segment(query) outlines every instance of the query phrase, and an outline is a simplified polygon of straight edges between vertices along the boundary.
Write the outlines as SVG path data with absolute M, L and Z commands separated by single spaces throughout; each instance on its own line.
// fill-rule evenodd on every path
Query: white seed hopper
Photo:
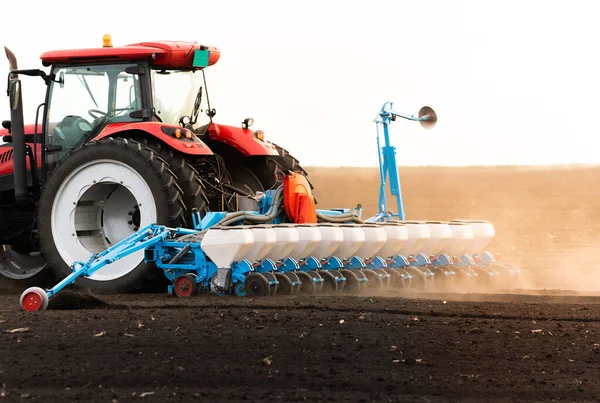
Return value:
M 486 248 L 495 236 L 495 230 L 493 225 L 490 221 L 484 220 L 467 220 L 463 219 L 459 220 L 453 220 L 451 221 L 465 223 L 471 227 L 473 231 L 473 240 L 465 251 L 466 254 L 472 255 L 484 252 Z
M 201 247 L 203 251 L 215 264 L 219 268 L 231 267 L 231 263 L 244 259 L 246 255 L 252 246 L 253 242 L 253 238 L 252 231 L 246 227 L 216 227 L 209 229 L 202 239 Z

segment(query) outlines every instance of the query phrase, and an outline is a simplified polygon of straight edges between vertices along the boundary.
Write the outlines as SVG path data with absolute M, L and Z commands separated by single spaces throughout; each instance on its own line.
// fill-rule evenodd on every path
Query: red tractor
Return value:
M 193 42 L 147 42 L 113 48 L 110 37 L 105 36 L 103 48 L 50 51 L 41 55 L 42 64 L 51 70 L 18 70 L 15 56 L 6 48 L 10 64 L 9 85 L 11 120 L 2 122 L 4 144 L 0 146 L 0 245 L 0 285 L 15 285 L 21 288 L 62 278 L 71 272 L 71 262 L 87 261 L 92 254 L 104 250 L 147 224 L 156 223 L 172 227 L 191 226 L 191 212 L 251 210 L 257 209 L 256 195 L 279 185 L 284 172 L 295 171 L 307 174 L 285 150 L 264 140 L 264 132 L 251 130 L 252 119 L 245 119 L 240 128 L 213 122 L 216 111 L 209 102 L 204 70 L 219 60 L 220 50 Z M 102 269 L 90 277 L 79 280 L 79 285 L 103 292 L 129 292 L 161 272 L 146 263 L 142 251 Z M 46 99 L 38 108 L 34 125 L 24 125 L 20 76 L 41 76 L 47 87 Z

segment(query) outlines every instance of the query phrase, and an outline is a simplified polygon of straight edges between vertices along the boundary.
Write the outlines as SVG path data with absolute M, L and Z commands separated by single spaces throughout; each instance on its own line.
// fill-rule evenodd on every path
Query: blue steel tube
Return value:
M 388 176 L 389 174 L 389 179 L 391 194 L 396 197 L 397 207 L 398 211 L 397 215 L 400 220 L 405 220 L 402 196 L 399 175 L 395 155 L 395 147 L 390 145 L 388 125 L 389 126 L 390 119 L 388 114 L 383 120 L 384 136 L 385 146 L 383 147 L 384 165 L 383 169 L 387 171 Z M 384 187 L 383 192 L 385 199 L 385 189 Z
M 46 290 L 48 297 L 51 297 L 62 289 L 76 280 L 79 276 L 90 276 L 95 272 L 103 267 L 140 250 L 165 240 L 169 235 L 170 231 L 166 227 L 150 224 L 141 230 L 131 235 L 120 241 L 108 249 L 100 253 L 92 255 L 90 259 L 87 263 L 79 262 L 72 263 L 72 273 L 70 274 L 53 287 Z
M 379 163 L 380 183 L 380 189 L 378 207 L 380 214 L 384 214 L 387 212 L 386 189 L 386 176 L 385 167 L 382 160 L 382 149 L 380 145 L 379 122 L 376 121 L 377 142 L 378 158 Z
M 384 138 L 384 146 L 380 148 L 380 140 L 378 127 L 377 125 L 377 140 L 380 174 L 379 215 L 367 220 L 367 222 L 389 218 L 390 216 L 397 217 L 401 220 L 405 219 L 400 180 L 396 159 L 395 147 L 390 145 L 389 132 L 389 126 L 392 120 L 398 117 L 409 120 L 421 122 L 422 126 L 426 128 L 430 128 L 434 126 L 438 118 L 433 110 L 425 105 L 419 112 L 419 116 L 404 114 L 393 110 L 393 102 L 387 101 L 383 105 L 375 121 L 378 126 L 380 122 L 383 126 Z M 397 214 L 390 213 L 388 212 L 386 196 L 386 181 L 389 174 L 390 193 L 396 198 L 397 208 Z M 422 122 L 430 122 L 427 126 Z

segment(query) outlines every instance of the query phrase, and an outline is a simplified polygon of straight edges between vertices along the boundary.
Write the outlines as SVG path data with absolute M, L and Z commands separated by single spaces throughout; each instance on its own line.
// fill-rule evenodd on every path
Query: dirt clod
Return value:
M 78 291 L 63 289 L 51 298 L 50 299 L 48 305 L 48 309 L 55 310 L 72 310 L 89 309 L 106 308 L 109 304 L 105 301 L 99 298 L 87 291 Z

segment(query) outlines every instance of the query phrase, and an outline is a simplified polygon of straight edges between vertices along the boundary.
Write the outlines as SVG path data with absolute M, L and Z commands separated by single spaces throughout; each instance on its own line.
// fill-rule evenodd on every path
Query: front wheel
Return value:
M 185 208 L 182 198 L 182 191 L 177 185 L 177 178 L 164 160 L 160 159 L 154 151 L 133 140 L 108 138 L 85 144 L 62 160 L 50 174 L 40 199 L 38 224 L 40 241 L 45 259 L 51 266 L 57 277 L 62 278 L 71 273 L 71 264 L 75 261 L 87 262 L 93 253 L 101 252 L 145 226 L 153 223 L 173 227 L 181 226 L 185 221 Z M 144 263 L 144 252 L 141 250 L 105 266 L 87 278 L 79 278 L 76 285 L 102 292 L 130 292 L 143 287 L 148 279 L 160 274 L 155 265 Z

